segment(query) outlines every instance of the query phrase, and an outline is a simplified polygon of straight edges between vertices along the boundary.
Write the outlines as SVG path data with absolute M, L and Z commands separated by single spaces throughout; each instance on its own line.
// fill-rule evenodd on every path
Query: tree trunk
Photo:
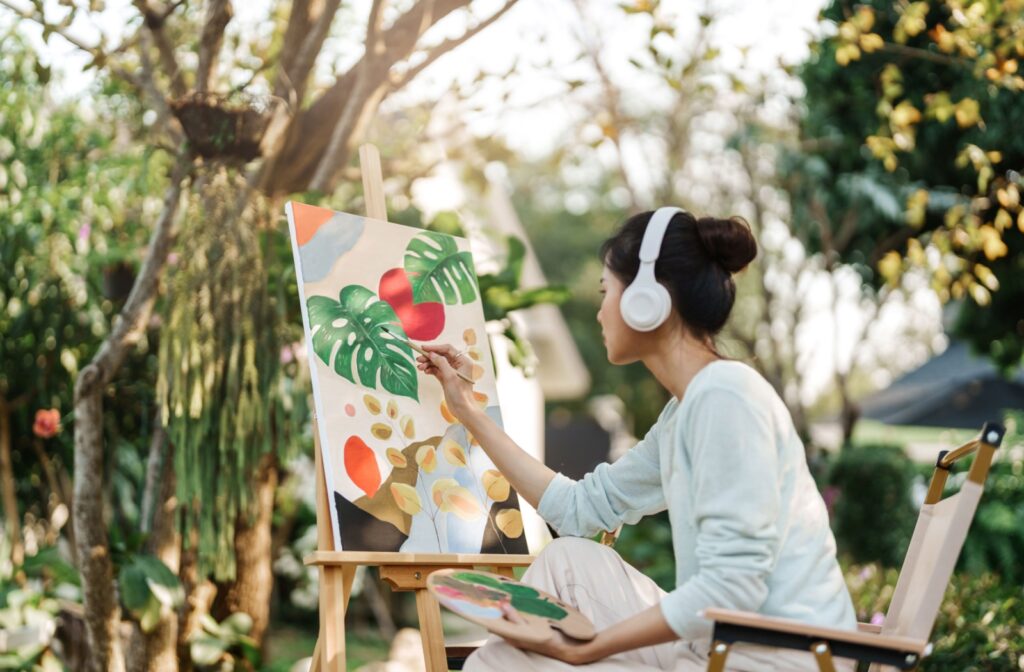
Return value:
M 177 501 L 176 496 L 176 475 L 173 469 L 173 446 L 168 445 L 164 429 L 157 423 L 147 465 L 147 490 L 144 495 L 143 518 L 143 529 L 151 531 L 146 545 L 148 551 L 158 558 L 175 574 L 179 572 L 181 557 L 181 543 L 176 524 Z M 161 619 L 155 630 L 147 634 L 142 632 L 138 624 L 134 626 L 128 652 L 128 668 L 130 672 L 175 672 L 179 671 L 177 651 L 178 615 L 173 613 Z
M 84 615 L 87 630 L 92 669 L 98 672 L 124 672 L 125 668 L 118 628 L 121 618 L 121 610 L 115 595 L 113 571 L 108 545 L 106 519 L 104 512 L 102 417 L 102 392 L 105 380 L 102 370 L 94 361 L 81 371 L 75 385 L 75 398 L 74 525 L 78 548 L 79 569 L 82 579 Z
M 11 418 L 11 408 L 5 398 L 0 398 L 0 485 L 2 485 L 2 495 L 6 530 L 11 546 L 11 561 L 16 568 L 24 562 L 24 547 L 22 541 L 20 515 L 18 511 L 12 461 Z
M 177 158 L 162 212 L 150 241 L 146 258 L 129 296 L 109 335 L 93 359 L 78 375 L 74 388 L 75 448 L 73 502 L 73 519 L 82 584 L 84 613 L 91 655 L 91 669 L 109 672 L 123 672 L 125 665 L 118 629 L 121 612 L 116 596 L 104 511 L 104 449 L 102 431 L 103 394 L 130 350 L 145 332 L 157 291 L 157 282 L 173 240 L 173 227 L 181 196 L 182 184 L 192 165 L 190 156 L 183 154 Z
M 279 478 L 279 472 L 276 455 L 269 453 L 263 456 L 259 467 L 253 477 L 252 519 L 245 511 L 239 515 L 235 533 L 236 577 L 234 581 L 219 592 L 214 608 L 214 614 L 218 621 L 235 612 L 244 612 L 253 619 L 253 630 L 248 634 L 260 643 L 269 624 L 271 595 L 273 590 L 272 551 L 272 517 L 274 500 Z

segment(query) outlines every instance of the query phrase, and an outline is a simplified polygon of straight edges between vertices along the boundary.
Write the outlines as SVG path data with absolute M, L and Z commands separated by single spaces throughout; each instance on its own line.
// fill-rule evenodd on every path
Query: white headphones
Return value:
M 665 233 L 673 216 L 686 211 L 675 207 L 661 207 L 652 215 L 646 228 L 639 252 L 640 266 L 636 277 L 624 291 L 620 300 L 620 312 L 625 323 L 634 330 L 645 332 L 652 331 L 665 322 L 671 313 L 672 301 L 668 290 L 656 280 L 654 272 L 655 264 L 658 258 Z

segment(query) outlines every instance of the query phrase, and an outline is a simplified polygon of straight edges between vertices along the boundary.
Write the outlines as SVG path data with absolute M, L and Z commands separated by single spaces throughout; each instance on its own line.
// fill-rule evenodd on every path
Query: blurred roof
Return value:
M 948 348 L 922 365 L 899 378 L 888 387 L 866 397 L 860 401 L 862 416 L 889 424 L 979 429 L 986 421 L 1001 420 L 1005 409 L 1024 409 L 1024 369 L 1020 369 L 1010 378 L 1005 378 L 988 358 L 972 354 L 967 344 L 953 339 Z

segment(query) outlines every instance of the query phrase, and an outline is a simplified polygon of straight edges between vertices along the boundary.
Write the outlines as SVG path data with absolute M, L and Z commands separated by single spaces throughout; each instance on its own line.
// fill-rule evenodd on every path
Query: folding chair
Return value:
M 731 646 L 741 642 L 809 651 L 815 656 L 820 672 L 834 672 L 833 657 L 850 658 L 872 665 L 872 671 L 887 666 L 905 670 L 914 669 L 931 650 L 929 639 L 944 594 L 978 505 L 995 451 L 1002 442 L 1005 430 L 1000 424 L 989 422 L 983 428 L 979 437 L 951 451 L 941 451 L 883 625 L 859 624 L 858 631 L 819 627 L 792 620 L 766 617 L 755 613 L 711 608 L 703 611 L 701 616 L 715 623 L 707 672 L 723 672 Z M 959 492 L 943 498 L 943 492 L 951 467 L 959 460 L 976 452 L 976 457 Z

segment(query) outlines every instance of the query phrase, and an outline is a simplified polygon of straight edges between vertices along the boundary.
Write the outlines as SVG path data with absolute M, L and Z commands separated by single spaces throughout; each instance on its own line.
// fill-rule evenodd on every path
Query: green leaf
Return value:
M 212 665 L 220 661 L 227 648 L 227 643 L 211 637 L 200 636 L 194 639 L 190 644 L 190 653 L 193 663 L 200 665 Z
M 457 303 L 465 304 L 474 301 L 477 295 L 475 273 L 470 253 L 458 250 L 455 240 L 450 236 L 427 230 L 412 239 L 406 249 L 404 265 L 413 289 L 413 299 L 415 303 L 428 302 L 443 302 L 449 305 Z
M 161 603 L 155 598 L 151 598 L 143 611 L 139 620 L 140 628 L 142 632 L 148 634 L 154 631 L 159 623 L 161 615 Z
M 392 307 L 366 288 L 358 285 L 348 285 L 341 290 L 338 301 L 322 296 L 312 296 L 307 303 L 315 353 L 328 366 L 345 379 L 372 389 L 378 389 L 378 371 L 380 375 L 380 386 L 393 394 L 409 397 L 418 401 L 418 381 L 413 351 L 405 342 L 388 336 L 380 327 L 385 326 L 396 335 L 405 336 Z
M 253 624 L 253 619 L 247 613 L 241 612 L 235 612 L 222 621 L 221 625 L 230 629 L 238 635 L 244 635 L 251 631 Z
M 151 595 L 144 572 L 135 562 L 122 567 L 118 579 L 119 589 L 123 606 L 137 618 L 149 601 Z

